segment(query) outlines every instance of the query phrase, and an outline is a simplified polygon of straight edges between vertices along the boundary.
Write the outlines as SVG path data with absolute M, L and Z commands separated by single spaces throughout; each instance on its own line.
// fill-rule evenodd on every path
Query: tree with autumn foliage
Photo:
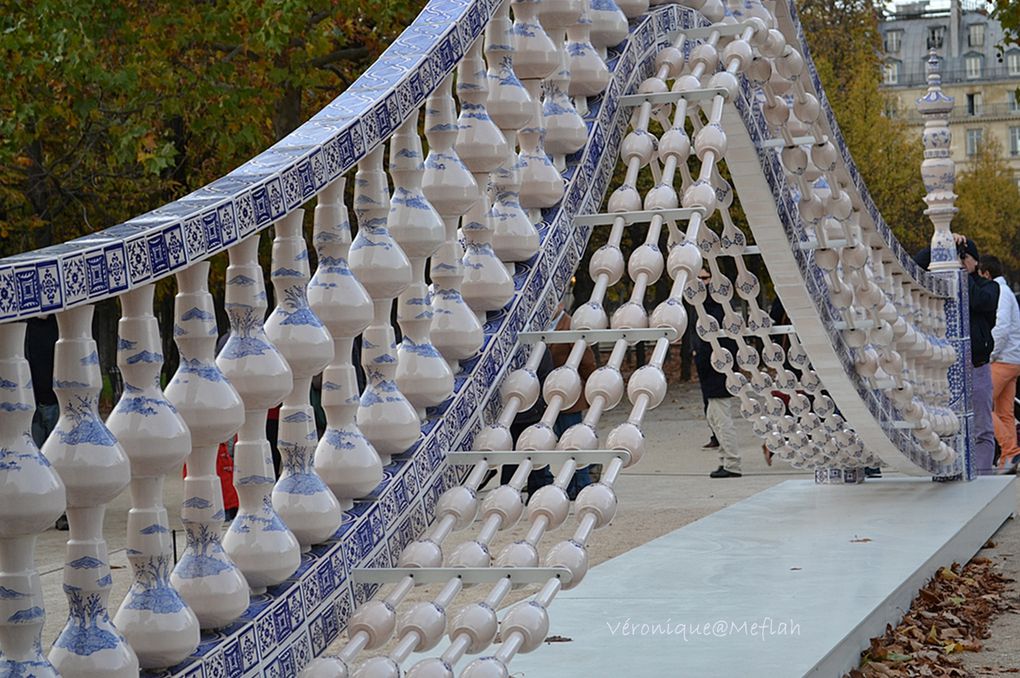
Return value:
M 923 151 L 920 134 L 910 129 L 902 121 L 886 116 L 886 98 L 879 88 L 882 75 L 882 40 L 878 27 L 880 3 L 870 0 L 802 0 L 797 6 L 813 61 L 850 152 L 879 211 L 903 245 L 911 252 L 926 246 L 933 227 L 923 213 L 925 191 L 920 173 Z
M 395 38 L 425 4 L 423 0 L 316 0 L 155 2 L 151 0 L 35 0 L 29 3 L 5 2 L 0 17 L 0 50 L 5 67 L 0 70 L 0 256 L 45 246 L 105 228 L 184 195 L 221 176 L 278 140 L 339 94 Z
M 952 224 L 953 230 L 965 234 L 974 239 L 982 252 L 993 253 L 999 257 L 1008 272 L 1007 278 L 1015 282 L 1020 274 L 1020 190 L 1005 159 L 1001 142 L 993 135 L 988 135 L 985 141 L 980 144 L 968 170 L 959 174 L 956 181 L 957 205 L 959 212 Z

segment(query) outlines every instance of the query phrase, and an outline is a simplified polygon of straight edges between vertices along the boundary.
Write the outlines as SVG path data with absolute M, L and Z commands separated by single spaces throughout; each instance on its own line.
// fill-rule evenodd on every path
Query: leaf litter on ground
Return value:
M 1018 611 L 1015 594 L 1009 589 L 1014 580 L 1004 577 L 992 561 L 978 555 L 963 567 L 956 563 L 938 570 L 936 574 L 919 592 L 908 611 L 897 626 L 887 625 L 885 635 L 871 639 L 869 648 L 862 653 L 861 665 L 843 678 L 966 678 L 971 675 L 961 664 L 960 653 L 980 651 L 988 638 L 990 625 L 999 616 L 1009 611 Z

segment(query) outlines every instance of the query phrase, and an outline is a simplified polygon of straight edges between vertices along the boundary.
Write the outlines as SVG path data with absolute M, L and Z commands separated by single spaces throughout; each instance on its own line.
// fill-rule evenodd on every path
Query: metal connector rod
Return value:
M 653 217 L 658 216 L 665 220 L 688 220 L 695 214 L 704 215 L 704 208 L 670 208 L 672 209 L 646 210 L 611 213 L 601 213 L 575 216 L 572 222 L 576 225 L 591 226 L 612 225 L 619 219 L 623 219 L 625 225 L 650 223 Z
M 423 585 L 448 582 L 453 579 L 460 579 L 465 584 L 478 584 L 495 583 L 508 578 L 513 584 L 542 584 L 553 578 L 557 578 L 568 584 L 572 578 L 571 572 L 565 568 L 557 567 L 507 567 L 473 568 L 441 567 L 431 568 L 400 567 L 396 568 L 354 568 L 351 572 L 352 581 L 359 584 L 387 584 L 398 583 L 410 577 L 416 585 Z
M 590 330 L 541 331 L 521 332 L 517 335 L 519 343 L 530 344 L 541 342 L 549 344 L 556 343 L 571 343 L 582 340 L 589 344 L 606 341 L 614 341 L 622 339 L 628 341 L 653 341 L 663 338 L 673 341 L 677 338 L 677 332 L 672 328 L 639 328 L 616 330 L 612 329 Z
M 517 464 L 526 459 L 530 459 L 540 464 L 561 463 L 571 460 L 584 464 L 595 463 L 607 463 L 616 458 L 620 458 L 626 466 L 630 460 L 630 453 L 625 450 L 560 450 L 538 451 L 534 450 L 504 451 L 473 450 L 469 451 L 452 451 L 447 453 L 446 457 L 448 464 L 459 465 L 471 464 L 484 460 L 492 464 L 512 463 Z
M 727 90 L 723 88 L 701 88 L 680 92 L 668 92 L 644 94 L 637 94 L 621 96 L 619 100 L 621 106 L 629 107 L 638 106 L 646 102 L 653 104 L 666 104 L 676 102 L 680 100 L 699 101 L 713 98 L 717 96 L 727 96 Z

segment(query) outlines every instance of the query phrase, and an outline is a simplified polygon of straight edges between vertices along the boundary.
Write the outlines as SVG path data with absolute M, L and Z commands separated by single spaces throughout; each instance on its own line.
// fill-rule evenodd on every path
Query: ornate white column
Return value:
M 947 121 L 955 103 L 954 98 L 943 93 L 941 87 L 940 61 L 935 50 L 930 50 L 927 68 L 928 92 L 916 102 L 917 107 L 926 120 L 923 133 L 924 157 L 921 168 L 922 177 L 927 193 L 925 201 L 928 206 L 924 213 L 931 219 L 935 229 L 931 239 L 931 260 L 929 271 L 952 271 L 962 268 L 950 228 L 950 223 L 958 210 L 955 206 L 955 164 L 950 155 L 951 131 Z
M 605 58 L 607 54 L 607 48 L 617 45 L 627 37 L 628 27 L 627 18 L 613 0 L 591 0 L 591 41 L 601 57 Z
M 179 368 L 166 389 L 166 397 L 176 408 L 190 430 L 192 448 L 188 457 L 181 516 L 187 535 L 187 545 L 171 575 L 171 582 L 197 616 L 202 629 L 215 629 L 229 624 L 247 609 L 250 601 L 247 581 L 221 546 L 221 529 L 224 513 L 221 485 L 215 471 L 218 444 L 234 437 L 244 420 L 243 405 L 236 391 L 215 363 L 216 323 L 212 296 L 208 291 L 209 261 L 203 261 L 193 265 L 177 274 L 178 293 L 175 300 L 174 338 L 180 354 Z
M 42 652 L 41 635 L 45 619 L 43 593 L 34 557 L 37 535 L 51 527 L 66 505 L 65 487 L 60 478 L 36 447 L 31 434 L 31 425 L 35 407 L 29 363 L 24 356 L 26 326 L 23 322 L 0 325 L 0 593 L 0 675 L 51 678 L 59 675 Z
M 574 98 L 574 104 L 578 114 L 583 115 L 588 112 L 587 97 L 602 94 L 608 84 L 610 75 L 603 59 L 595 49 L 591 36 L 592 21 L 588 0 L 584 0 L 583 10 L 577 22 L 567 28 L 567 39 L 566 50 L 570 79 L 567 93 Z M 583 136 L 588 137 L 586 128 Z
M 372 321 L 373 307 L 371 298 L 349 268 L 347 261 L 351 240 L 347 209 L 343 202 L 345 179 L 341 178 L 321 191 L 315 213 L 315 227 L 313 239 L 318 257 L 318 266 L 309 286 L 309 303 L 330 330 L 335 346 L 333 361 L 322 374 L 322 403 L 327 419 L 327 428 L 315 451 L 315 469 L 337 497 L 343 511 L 353 507 L 353 499 L 366 495 L 380 483 L 383 477 L 382 465 L 378 454 L 358 428 L 355 419 L 359 396 L 356 372 L 352 362 L 354 337 L 360 334 Z
M 396 382 L 400 390 L 416 409 L 421 420 L 426 419 L 426 408 L 438 405 L 450 397 L 453 390 L 453 374 L 448 364 L 432 343 L 430 333 L 433 314 L 428 288 L 425 282 L 425 265 L 428 258 L 445 242 L 445 227 L 442 219 L 421 191 L 424 168 L 422 147 L 417 131 L 418 115 L 417 111 L 397 129 L 390 142 L 389 170 L 394 182 L 394 190 L 390 205 L 388 225 L 393 236 L 411 261 L 411 284 L 398 296 L 397 317 L 403 338 L 397 349 L 398 362 Z
M 315 471 L 313 464 L 318 437 L 310 396 L 312 377 L 322 371 L 333 359 L 334 347 L 330 334 L 309 305 L 307 294 L 309 275 L 308 253 L 302 232 L 304 209 L 298 209 L 277 222 L 272 254 L 271 274 L 277 305 L 265 325 L 267 335 L 284 357 L 293 372 L 294 385 L 280 409 L 278 444 L 282 462 L 281 475 L 272 492 L 273 507 L 295 535 L 303 552 L 331 537 L 340 525 L 341 513 L 339 502 Z
M 464 215 L 461 223 L 465 241 L 464 274 L 462 289 L 463 298 L 476 314 L 480 323 L 484 324 L 486 312 L 500 309 L 509 301 L 514 292 L 513 281 L 506 268 L 496 255 L 491 244 L 493 234 L 489 192 L 489 173 L 498 169 L 506 161 L 507 149 L 506 140 L 488 115 L 485 105 L 488 92 L 486 74 L 481 56 L 482 40 L 477 39 L 458 66 L 457 93 L 461 103 L 456 151 L 470 171 L 479 190 L 478 198 Z
M 135 579 L 113 620 L 136 652 L 141 668 L 150 669 L 173 666 L 187 658 L 199 644 L 199 621 L 169 582 L 173 559 L 168 516 L 163 501 L 164 475 L 178 470 L 192 449 L 190 431 L 176 409 L 164 396 L 159 380 L 163 360 L 158 324 L 152 312 L 154 285 L 145 285 L 121 295 L 122 318 L 119 322 L 117 362 L 124 380 L 124 392 L 106 423 L 123 446 L 130 460 L 132 509 L 128 512 L 127 551 Z
M 559 55 L 555 46 L 538 20 L 538 2 L 534 0 L 512 0 L 514 15 L 515 70 L 527 90 L 532 102 L 532 111 L 528 122 L 520 131 L 520 165 L 522 176 L 520 199 L 522 207 L 528 210 L 532 224 L 540 221 L 539 209 L 553 206 L 561 199 L 564 188 L 562 178 L 546 153 L 544 146 L 545 125 L 542 97 L 542 81 L 554 73 L 560 66 Z
M 527 261 L 538 251 L 540 240 L 537 230 L 520 205 L 521 177 L 516 149 L 518 130 L 526 124 L 532 115 L 532 104 L 526 89 L 517 77 L 513 65 L 514 50 L 512 27 L 509 17 L 509 0 L 504 0 L 496 14 L 490 21 L 485 33 L 488 88 L 487 112 L 506 140 L 506 156 L 502 163 L 490 174 L 493 202 L 491 213 L 493 231 L 491 247 L 512 275 L 514 268 L 513 262 Z
M 403 453 L 416 442 L 420 434 L 420 421 L 414 408 L 401 392 L 395 382 L 397 363 L 395 334 L 389 320 L 393 301 L 411 282 L 411 269 L 409 260 L 390 234 L 387 224 L 389 196 L 386 176 L 383 170 L 383 147 L 379 146 L 361 161 L 355 177 L 355 211 L 359 224 L 359 232 L 351 247 L 351 268 L 372 298 L 374 309 L 373 320 L 362 336 L 362 363 L 368 381 L 357 412 L 357 424 L 377 450 L 384 466 L 389 465 L 391 455 Z
M 139 668 L 137 656 L 110 619 L 107 607 L 112 580 L 108 559 L 107 546 L 102 530 L 106 504 L 117 496 L 130 482 L 129 461 L 123 449 L 98 415 L 98 399 L 102 384 L 96 343 L 91 337 L 93 306 L 87 305 L 57 313 L 60 338 L 54 351 L 54 388 L 62 411 L 57 425 L 43 446 L 42 452 L 60 475 L 67 489 L 67 516 L 70 530 L 64 569 L 64 589 L 69 605 L 69 620 L 51 648 L 49 658 L 59 673 L 66 676 L 136 678 Z
M 273 508 L 270 495 L 275 481 L 270 446 L 266 436 L 266 411 L 280 403 L 293 389 L 293 376 L 287 362 L 266 336 L 263 325 L 267 304 L 262 270 L 258 263 L 258 233 L 234 245 L 229 251 L 229 264 L 226 274 L 226 307 L 231 327 L 230 337 L 217 358 L 217 364 L 236 389 L 244 404 L 245 420 L 239 432 L 235 452 L 234 482 L 239 498 L 239 510 L 223 540 L 224 548 L 244 575 L 254 594 L 262 594 L 267 587 L 281 583 L 296 570 L 300 562 L 300 548 L 296 539 Z
M 587 128 L 568 95 L 571 80 L 570 61 L 566 49 L 565 35 L 568 29 L 576 25 L 582 15 L 584 4 L 582 0 L 561 0 L 555 3 L 544 2 L 539 5 L 539 14 L 542 24 L 548 31 L 556 50 L 557 66 L 544 84 L 545 94 L 543 113 L 546 131 L 544 141 L 546 151 L 552 155 L 554 165 L 560 173 L 566 168 L 565 156 L 574 153 L 583 147 L 587 137 Z
M 449 364 L 454 374 L 460 370 L 458 361 L 469 358 L 477 352 L 483 341 L 482 325 L 463 299 L 461 289 L 464 273 L 462 259 L 464 252 L 458 237 L 458 219 L 478 200 L 478 187 L 454 148 L 458 129 L 451 87 L 452 74 L 435 89 L 426 101 L 425 133 L 429 147 L 423 178 L 423 192 L 443 219 L 445 227 L 445 241 L 437 250 L 431 260 L 430 275 L 433 282 L 431 340 Z

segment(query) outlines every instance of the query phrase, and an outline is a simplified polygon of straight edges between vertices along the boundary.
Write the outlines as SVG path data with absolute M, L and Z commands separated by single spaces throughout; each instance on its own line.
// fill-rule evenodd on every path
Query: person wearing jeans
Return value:
M 993 330 L 995 326 L 1000 289 L 998 285 L 978 274 L 980 255 L 973 240 L 959 234 L 953 234 L 962 267 L 967 271 L 972 367 L 972 407 L 974 415 L 973 441 L 972 445 L 975 473 L 986 475 L 994 473 L 995 436 L 992 418 L 992 399 L 993 393 L 990 360 L 994 345 Z M 925 270 L 929 267 L 931 260 L 930 248 L 925 248 L 914 255 L 915 262 Z
M 994 344 L 991 356 L 991 375 L 995 436 L 1001 451 L 999 466 L 1005 470 L 1013 470 L 1020 457 L 1020 449 L 1017 442 L 1016 420 L 1014 414 L 1014 403 L 1017 379 L 1020 374 L 1020 306 L 1007 283 L 1000 260 L 993 256 L 984 256 L 980 262 L 979 274 L 999 285 L 999 295 L 995 325 L 992 329 Z

